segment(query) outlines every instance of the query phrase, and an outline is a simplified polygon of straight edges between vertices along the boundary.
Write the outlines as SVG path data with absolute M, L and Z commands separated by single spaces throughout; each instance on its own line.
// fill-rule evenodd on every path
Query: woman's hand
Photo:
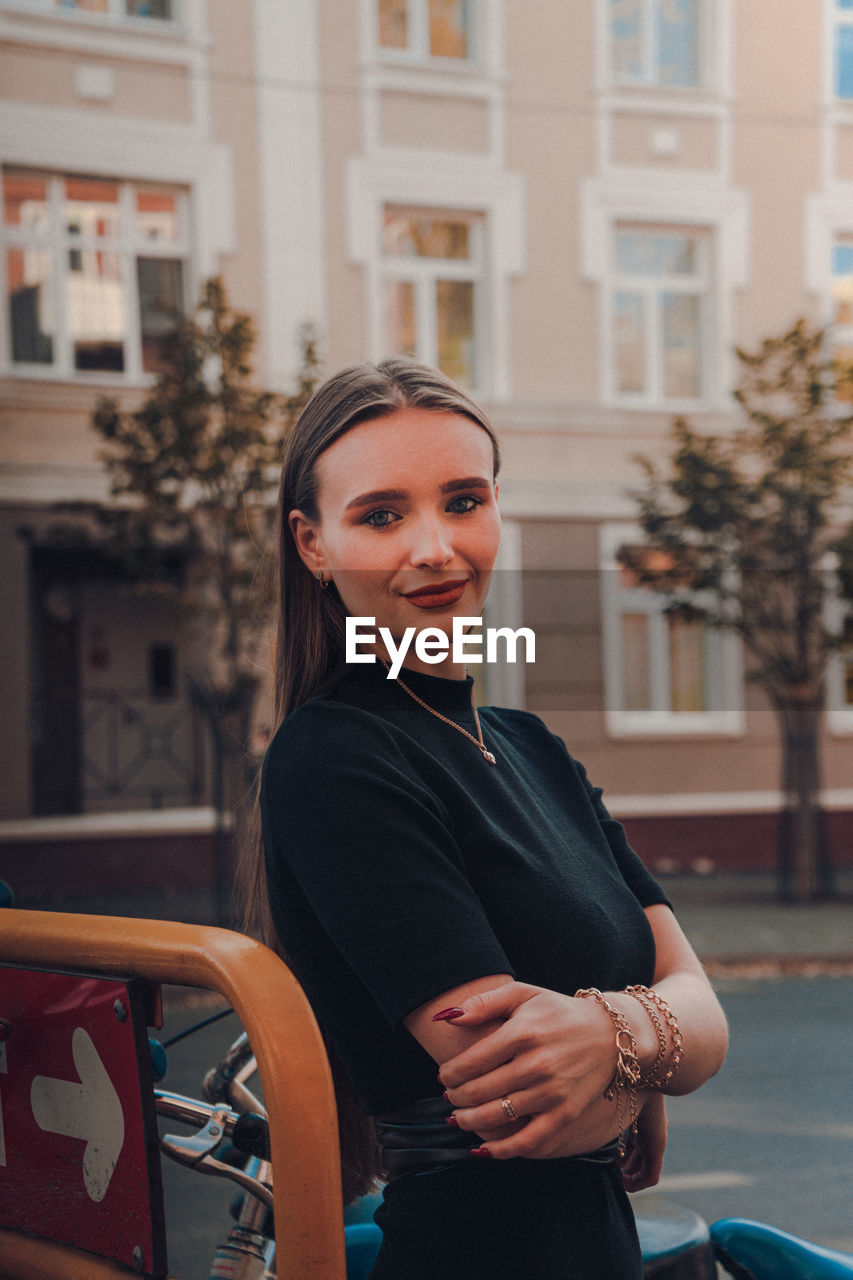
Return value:
M 497 1158 L 554 1158 L 592 1151 L 615 1137 L 620 1127 L 616 1103 L 605 1099 L 604 1092 L 613 1079 L 616 1063 L 615 1039 L 612 1021 L 596 1002 L 572 998 L 529 984 L 511 982 L 465 1000 L 462 1014 L 449 1019 L 454 1027 L 469 1029 L 501 1019 L 490 1033 L 441 1065 L 440 1077 L 452 1105 L 457 1126 L 487 1139 L 489 1154 Z M 521 1122 L 508 1123 L 501 1099 L 509 1096 Z
M 636 1135 L 630 1132 L 626 1136 L 626 1153 L 619 1163 L 625 1188 L 630 1192 L 636 1192 L 656 1185 L 660 1179 L 667 1142 L 668 1124 L 664 1096 L 654 1091 L 646 1091 L 638 1122 L 638 1131 Z

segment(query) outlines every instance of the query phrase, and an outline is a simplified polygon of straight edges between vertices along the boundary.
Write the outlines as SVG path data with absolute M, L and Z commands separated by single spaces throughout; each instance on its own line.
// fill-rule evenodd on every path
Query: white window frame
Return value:
M 713 58 L 712 5 L 706 0 L 695 0 L 697 12 L 698 42 L 697 77 L 693 84 L 667 84 L 660 77 L 659 50 L 655 48 L 655 10 L 663 0 L 638 0 L 642 7 L 641 21 L 644 28 L 643 51 L 644 73 L 637 77 L 619 75 L 616 70 L 612 33 L 611 0 L 600 0 L 600 23 L 603 36 L 605 82 L 618 91 L 651 90 L 665 94 L 693 94 L 708 90 L 712 78 Z
M 665 597 L 656 595 L 648 588 L 623 588 L 620 583 L 620 567 L 616 553 L 622 544 L 643 543 L 646 539 L 638 526 L 626 523 L 602 524 L 600 532 L 600 564 L 605 687 L 605 718 L 607 732 L 613 737 L 739 735 L 744 733 L 742 645 L 733 633 L 710 629 L 707 640 L 710 664 L 706 676 L 711 708 L 700 712 L 675 712 L 662 707 L 631 711 L 624 707 L 622 634 L 621 619 L 624 613 L 641 611 L 661 620 L 660 635 L 656 637 L 654 627 L 650 632 L 650 657 L 653 694 L 661 698 L 665 680 L 666 657 L 663 653 Z M 701 596 L 695 602 L 701 608 Z
M 169 184 L 111 179 L 118 187 L 119 232 L 115 238 L 73 239 L 65 232 L 63 183 L 77 175 L 33 169 L 34 176 L 43 177 L 47 185 L 49 226 L 46 236 L 34 236 L 23 229 L 3 224 L 0 281 L 3 297 L 2 313 L 3 363 L 11 376 L 50 381 L 71 381 L 85 385 L 93 383 L 118 384 L 148 382 L 154 376 L 142 368 L 142 344 L 136 264 L 139 257 L 179 260 L 182 264 L 183 306 L 187 305 L 193 285 L 191 259 L 188 196 L 186 190 Z M 117 254 L 120 264 L 120 276 L 126 310 L 126 329 L 124 341 L 125 370 L 79 370 L 74 367 L 72 340 L 68 324 L 68 254 L 70 249 Z M 37 248 L 49 254 L 52 263 L 51 286 L 55 292 L 54 360 L 50 363 L 13 361 L 12 332 L 6 275 L 7 249 Z M 135 196 L 139 190 L 155 190 L 159 187 L 176 196 L 178 234 L 175 241 L 149 242 L 137 236 Z
M 380 288 L 384 304 L 385 284 L 397 281 L 411 283 L 414 287 L 416 348 L 414 358 L 433 367 L 438 367 L 438 314 L 435 285 L 440 278 L 473 283 L 473 314 L 472 357 L 475 380 L 471 390 L 480 390 L 485 380 L 481 371 L 486 354 L 482 318 L 486 310 L 484 295 L 487 227 L 484 215 L 481 211 L 447 209 L 386 203 L 382 214 L 391 209 L 414 217 L 423 216 L 430 219 L 463 222 L 469 227 L 470 258 L 456 259 L 432 257 L 395 257 L 384 253 L 381 247 L 382 231 L 380 226 Z
M 842 347 L 845 352 L 853 352 L 853 270 L 846 276 L 837 278 L 830 261 L 830 288 L 826 302 L 828 317 L 828 340 L 831 353 Z M 839 322 L 837 318 L 837 302 L 841 301 L 838 283 L 840 279 L 849 280 L 849 285 L 845 292 L 843 300 L 849 307 L 851 311 L 850 319 Z M 848 246 L 853 255 L 853 230 L 848 232 L 836 231 L 831 240 L 830 255 L 834 254 L 835 249 L 840 245 Z M 849 402 L 838 402 L 839 412 L 849 412 L 850 407 Z
M 836 104 L 848 104 L 853 106 L 853 94 L 844 97 L 838 93 L 839 42 L 841 29 L 846 27 L 853 28 L 853 8 L 844 11 L 835 0 L 826 0 L 827 6 L 828 28 L 830 35 L 827 52 L 828 64 L 829 99 Z
M 481 358 L 475 395 L 494 402 L 508 399 L 510 392 L 510 327 L 509 280 L 524 269 L 524 182 L 518 175 L 495 170 L 489 165 L 478 165 L 438 156 L 434 165 L 390 163 L 368 157 L 353 157 L 348 166 L 348 261 L 364 268 L 367 345 L 368 359 L 380 359 L 387 354 L 383 322 L 382 269 L 379 235 L 385 205 L 453 212 L 464 209 L 483 217 L 484 225 L 483 289 L 480 302 L 480 326 Z
M 853 703 L 845 702 L 844 681 L 844 659 L 841 653 L 834 653 L 827 666 L 826 681 L 826 719 L 828 729 L 834 734 L 847 736 L 853 734 Z M 846 602 L 837 595 L 833 595 L 828 602 L 827 611 L 827 626 L 833 630 L 840 630 L 846 614 L 853 619 L 853 602 Z
M 734 292 L 749 285 L 750 237 L 750 207 L 748 197 L 741 191 L 711 186 L 705 181 L 682 175 L 657 175 L 653 185 L 646 177 L 641 188 L 630 176 L 613 175 L 583 180 L 580 185 L 580 261 L 582 278 L 599 286 L 600 399 L 605 406 L 616 408 L 632 407 L 629 398 L 613 394 L 608 290 L 611 283 L 613 234 L 616 225 L 633 224 L 693 227 L 708 234 L 713 298 L 706 317 L 705 381 L 701 401 L 677 400 L 657 404 L 634 397 L 633 406 L 640 409 L 659 408 L 666 412 L 731 411 L 729 388 L 736 384 Z
M 145 31 L 172 31 L 184 25 L 182 9 L 183 0 L 171 0 L 172 14 L 170 18 L 162 18 L 151 15 L 129 14 L 126 10 L 126 0 L 107 0 L 108 6 L 106 11 L 98 12 L 79 9 L 72 3 L 67 3 L 62 0 L 0 0 L 0 7 L 15 11 L 44 15 L 66 21 L 94 26 L 104 24 L 126 26 Z
M 708 227 L 618 220 L 611 230 L 608 280 L 605 289 L 607 322 L 605 367 L 608 383 L 607 398 L 611 403 L 633 408 L 659 407 L 684 410 L 702 405 L 709 399 L 712 362 L 711 338 L 715 315 L 712 268 L 713 258 L 712 231 Z M 690 397 L 667 397 L 664 391 L 664 357 L 662 311 L 660 297 L 665 292 L 698 295 L 700 300 L 699 367 L 699 395 Z M 696 245 L 697 271 L 695 275 L 648 276 L 620 275 L 616 263 L 616 239 L 621 231 L 632 231 L 637 234 L 679 234 L 689 236 Z M 644 373 L 645 388 L 642 392 L 620 391 L 617 382 L 614 307 L 615 295 L 626 291 L 643 295 L 645 312 L 644 341 L 645 352 Z
M 377 58 L 390 64 L 426 66 L 437 70 L 468 69 L 479 66 L 480 0 L 463 0 L 467 10 L 468 38 L 468 56 L 463 59 L 431 54 L 429 44 L 430 35 L 429 0 L 406 0 L 407 12 L 407 23 L 411 41 L 404 49 L 380 44 L 379 31 L 378 0 L 369 0 L 370 16 L 371 44 Z

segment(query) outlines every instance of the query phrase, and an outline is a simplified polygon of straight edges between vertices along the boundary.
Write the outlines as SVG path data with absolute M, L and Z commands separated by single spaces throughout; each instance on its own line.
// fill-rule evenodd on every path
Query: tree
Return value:
M 710 625 L 738 633 L 750 657 L 749 678 L 763 688 L 776 714 L 782 743 L 781 786 L 783 805 L 779 830 L 779 879 L 781 896 L 806 901 L 831 892 L 831 871 L 820 798 L 821 775 L 820 732 L 828 660 L 841 643 L 841 635 L 827 626 L 827 600 L 834 590 L 853 599 L 853 525 L 842 503 L 853 472 L 853 413 L 849 413 L 850 372 L 826 357 L 826 334 L 801 320 L 785 334 L 765 340 L 756 354 L 737 350 L 741 371 L 735 398 L 745 413 L 745 424 L 728 437 L 698 433 L 682 418 L 675 422 L 670 474 L 664 479 L 648 458 L 640 458 L 648 483 L 636 497 L 647 548 L 621 547 L 619 559 L 646 585 L 668 596 L 668 610 L 702 615 Z M 696 593 L 709 602 L 696 609 Z M 662 553 L 650 558 L 647 547 Z
M 176 318 L 175 330 L 163 341 L 160 371 L 151 392 L 135 410 L 123 409 L 115 399 L 100 399 L 92 423 L 103 444 L 101 456 L 109 481 L 110 503 L 88 508 L 98 545 L 121 561 L 131 581 L 143 588 L 169 592 L 194 621 L 195 641 L 189 667 L 190 691 L 210 727 L 214 750 L 214 798 L 219 812 L 234 809 L 241 786 L 257 687 L 257 655 L 268 634 L 273 599 L 267 557 L 283 445 L 290 428 L 318 382 L 317 340 L 309 326 L 302 331 L 302 366 L 294 394 L 284 397 L 253 388 L 250 358 L 257 337 L 249 316 L 231 309 L 221 278 L 206 280 L 194 313 Z

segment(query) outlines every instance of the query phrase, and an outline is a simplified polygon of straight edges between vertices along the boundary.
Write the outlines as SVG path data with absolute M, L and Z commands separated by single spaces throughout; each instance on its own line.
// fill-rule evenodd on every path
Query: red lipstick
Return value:
M 457 602 L 461 597 L 467 584 L 467 579 L 463 579 L 428 585 L 404 594 L 405 598 L 418 607 L 424 609 L 436 609 L 449 607 Z

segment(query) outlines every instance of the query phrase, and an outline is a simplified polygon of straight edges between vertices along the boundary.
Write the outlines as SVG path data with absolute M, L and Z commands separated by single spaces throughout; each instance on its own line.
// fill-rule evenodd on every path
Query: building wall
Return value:
M 449 268 L 476 281 L 473 390 L 493 414 L 504 452 L 501 498 L 506 526 L 503 602 L 543 640 L 535 670 L 493 676 L 493 691 L 541 712 L 570 743 L 623 812 L 647 823 L 729 807 L 738 822 L 772 811 L 777 798 L 778 740 L 772 715 L 742 676 L 743 656 L 724 654 L 736 692 L 703 729 L 620 720 L 615 699 L 607 549 L 633 519 L 638 453 L 665 460 L 673 414 L 684 411 L 697 427 L 726 433 L 736 424 L 730 393 L 736 376 L 735 343 L 749 347 L 803 315 L 821 321 L 833 318 L 831 253 L 838 236 L 853 236 L 853 106 L 834 91 L 832 14 L 830 0 L 805 0 L 780 23 L 775 0 L 706 0 L 699 83 L 686 87 L 614 77 L 609 57 L 607 0 L 580 5 L 548 0 L 536 9 L 502 0 L 474 0 L 469 61 L 380 46 L 374 0 L 253 0 L 183 0 L 178 26 L 108 20 L 0 0 L 0 69 L 4 73 L 0 157 L 4 164 L 165 185 L 186 195 L 190 223 L 185 243 L 190 297 L 204 276 L 221 270 L 236 304 L 249 310 L 259 325 L 258 372 L 265 385 L 284 391 L 298 364 L 299 325 L 318 325 L 328 369 L 387 353 L 385 286 L 432 264 L 395 259 L 382 238 L 385 215 L 465 223 L 470 260 Z M 145 388 L 145 377 L 21 375 L 3 354 L 0 366 L 0 500 L 42 506 L 58 498 L 99 496 L 104 490 L 89 419 L 96 395 L 106 389 L 130 400 Z M 666 394 L 664 373 L 643 369 L 643 388 L 627 392 L 613 376 L 620 333 L 608 300 L 634 287 L 616 276 L 616 236 L 625 230 L 686 238 L 704 310 L 703 381 L 697 394 Z M 9 625 L 9 709 L 18 739 L 26 738 L 27 568 L 10 513 L 1 552 L 20 621 Z M 825 776 L 831 805 L 842 813 L 853 806 L 853 708 L 841 705 L 837 671 L 825 742 Z M 8 816 L 26 816 L 32 803 L 20 752 L 0 746 L 13 785 L 4 799 Z M 417 341 L 431 350 L 421 324 L 429 309 L 417 313 Z M 427 13 L 426 0 L 413 0 L 410 13 Z M 639 376 L 626 356 L 622 377 Z

